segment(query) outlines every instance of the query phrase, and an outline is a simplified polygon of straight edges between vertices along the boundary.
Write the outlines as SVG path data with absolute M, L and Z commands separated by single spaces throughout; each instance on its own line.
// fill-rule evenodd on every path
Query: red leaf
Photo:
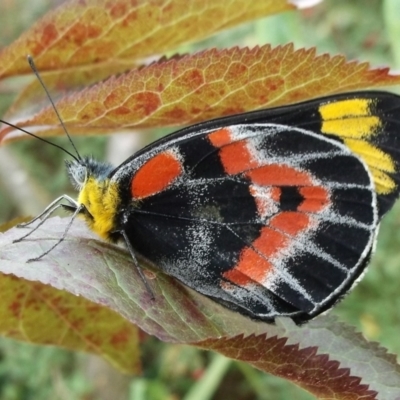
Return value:
M 197 54 L 154 64 L 128 73 L 69 96 L 57 102 L 57 108 L 69 130 L 75 134 L 83 134 L 111 132 L 122 128 L 167 126 L 188 124 L 225 115 L 238 113 L 258 108 L 278 106 L 329 94 L 374 87 L 399 84 L 400 77 L 389 73 L 388 68 L 370 69 L 368 63 L 347 62 L 343 56 L 315 56 L 315 49 L 295 51 L 291 45 L 277 47 L 273 49 L 269 46 L 252 49 L 209 50 Z M 24 127 L 46 125 L 40 130 L 48 133 L 62 133 L 56 116 L 52 107 L 48 107 L 32 117 L 18 121 L 18 125 Z M 0 131 L 0 141 L 9 131 L 9 127 Z M 15 133 L 8 138 L 22 134 Z
M 51 71 L 84 65 L 92 67 L 98 63 L 105 63 L 104 68 L 108 69 L 108 64 L 119 64 L 126 69 L 132 62 L 173 48 L 179 44 L 204 38 L 220 30 L 249 20 L 296 8 L 285 0 L 265 0 L 261 1 L 233 0 L 218 2 L 211 0 L 189 1 L 149 0 L 69 0 L 47 14 L 12 44 L 0 52 L 0 78 L 13 75 L 30 72 L 25 58 L 28 53 L 33 56 L 40 71 Z

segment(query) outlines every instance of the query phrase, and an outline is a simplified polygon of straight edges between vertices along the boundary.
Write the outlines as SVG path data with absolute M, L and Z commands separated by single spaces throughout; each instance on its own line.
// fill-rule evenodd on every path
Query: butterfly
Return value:
M 150 293 L 152 289 L 138 266 L 137 255 L 143 257 L 161 270 L 189 287 L 228 308 L 254 319 L 272 322 L 279 316 L 286 316 L 301 324 L 328 310 L 351 289 L 363 275 L 373 251 L 380 221 L 399 196 L 400 146 L 400 96 L 386 92 L 366 91 L 334 95 L 283 107 L 267 109 L 230 116 L 200 123 L 177 131 L 145 147 L 117 167 L 89 158 L 67 152 L 72 158 L 66 164 L 68 173 L 79 194 L 77 201 L 66 195 L 57 198 L 38 218 L 46 219 L 53 210 L 61 206 L 73 213 L 66 232 L 77 215 L 81 216 L 91 230 L 107 241 L 124 242 Z M 46 255 L 64 239 L 65 235 L 38 258 Z

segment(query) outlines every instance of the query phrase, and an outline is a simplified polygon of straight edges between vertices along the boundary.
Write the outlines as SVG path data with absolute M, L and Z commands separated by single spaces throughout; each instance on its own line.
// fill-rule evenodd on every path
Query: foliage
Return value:
M 222 28 L 260 16 L 293 8 L 284 1 L 254 2 L 232 0 L 219 7 L 213 2 L 192 2 L 192 7 L 182 7 L 182 2 L 138 2 L 128 7 L 125 2 L 103 2 L 99 1 L 70 1 L 48 14 L 17 40 L 0 53 L 2 78 L 29 72 L 24 55 L 30 52 L 57 101 L 57 107 L 70 132 L 83 135 L 111 132 L 121 128 L 171 126 L 254 109 L 288 103 L 337 92 L 396 84 L 400 80 L 386 69 L 370 69 L 366 63 L 348 62 L 341 56 L 317 56 L 314 50 L 294 50 L 292 46 L 206 50 L 200 53 L 163 59 L 86 88 L 80 88 L 141 63 L 142 58 L 175 48 L 178 44 L 203 38 Z M 150 301 L 131 267 L 129 258 L 123 250 L 97 241 L 79 225 L 74 226 L 65 242 L 48 257 L 33 267 L 23 261 L 37 254 L 63 232 L 65 221 L 53 219 L 40 230 L 40 240 L 11 244 L 21 233 L 15 229 L 1 237 L 0 270 L 24 279 L 16 279 L 6 275 L 1 279 L 3 302 L 1 310 L 3 335 L 38 343 L 49 343 L 98 352 L 124 369 L 134 371 L 137 366 L 137 339 L 139 334 L 128 320 L 137 324 L 146 331 L 164 340 L 192 344 L 243 360 L 265 371 L 290 379 L 321 398 L 352 398 L 357 399 L 394 398 L 399 385 L 399 371 L 394 359 L 330 317 L 322 317 L 300 328 L 283 319 L 276 327 L 251 321 L 221 308 L 156 271 L 149 273 L 155 286 L 156 306 Z M 6 117 L 25 127 L 39 126 L 38 132 L 45 135 L 62 133 L 52 110 L 37 99 L 39 86 L 34 82 L 23 91 Z M 15 138 L 17 134 L 6 127 L 0 132 L 3 139 Z M 38 334 L 41 324 L 49 326 L 49 335 Z M 77 299 L 69 293 L 84 296 Z M 98 304 L 114 309 L 99 308 Z

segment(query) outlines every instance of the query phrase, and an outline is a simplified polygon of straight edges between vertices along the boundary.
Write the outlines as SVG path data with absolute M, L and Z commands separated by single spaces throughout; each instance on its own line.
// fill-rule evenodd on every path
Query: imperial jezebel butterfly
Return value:
M 135 255 L 141 255 L 162 270 L 190 287 L 229 308 L 256 319 L 273 322 L 276 316 L 289 316 L 299 323 L 309 320 L 333 306 L 360 278 L 369 261 L 381 218 L 392 206 L 399 194 L 400 130 L 400 97 L 391 93 L 370 91 L 335 95 L 289 106 L 246 113 L 205 122 L 185 128 L 145 147 L 117 167 L 78 155 L 67 161 L 67 171 L 79 193 L 77 201 L 65 195 L 51 204 L 42 215 L 45 219 L 60 204 L 85 220 L 89 228 L 105 240 L 124 242 L 133 258 L 132 265 L 138 267 Z M 151 292 L 150 285 L 142 275 L 144 282 Z

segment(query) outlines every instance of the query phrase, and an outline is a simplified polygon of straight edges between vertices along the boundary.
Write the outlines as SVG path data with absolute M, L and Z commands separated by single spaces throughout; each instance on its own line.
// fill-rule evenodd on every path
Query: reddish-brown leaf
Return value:
M 343 368 L 337 360 L 331 359 L 327 354 L 318 354 L 318 347 L 309 347 L 300 349 L 298 345 L 288 345 L 286 338 L 258 336 L 253 335 L 246 338 L 242 337 L 220 340 L 207 340 L 199 344 L 200 347 L 213 350 L 235 359 L 244 361 L 266 372 L 292 381 L 315 395 L 320 400 L 376 400 L 378 392 L 370 389 L 368 385 L 361 382 L 360 376 L 353 376 L 349 368 Z M 383 398 L 389 399 L 389 397 L 380 397 Z
M 0 290 L 2 297 L 0 304 L 0 335 L 32 343 L 49 344 L 64 347 L 69 349 L 94 353 L 105 358 L 117 368 L 126 373 L 138 373 L 140 368 L 138 344 L 139 340 L 138 329 L 119 314 L 111 310 L 93 302 L 82 296 L 77 296 L 65 290 L 59 290 L 38 281 L 31 281 L 0 273 Z M 29 264 L 33 270 L 37 267 L 33 264 Z M 50 282 L 54 278 L 49 277 Z
M 104 68 L 108 69 L 108 63 L 119 63 L 123 66 L 129 60 L 131 66 L 133 61 L 171 49 L 182 43 L 202 39 L 220 30 L 249 20 L 295 8 L 286 0 L 265 0 L 261 1 L 233 0 L 220 1 L 210 0 L 181 1 L 157 0 L 119 0 L 115 1 L 103 0 L 69 0 L 47 14 L 27 31 L 15 42 L 0 52 L 0 78 L 30 72 L 25 58 L 28 53 L 33 56 L 40 71 L 58 70 L 70 67 L 105 63 Z
M 294 51 L 292 44 L 273 48 L 267 46 L 251 49 L 209 50 L 193 55 L 153 64 L 147 67 L 133 71 L 64 98 L 57 103 L 57 107 L 65 123 L 71 132 L 78 134 L 112 131 L 123 128 L 167 126 L 188 124 L 225 115 L 238 113 L 258 108 L 276 106 L 340 92 L 399 84 L 400 76 L 390 74 L 388 68 L 370 69 L 368 63 L 347 62 L 343 56 L 331 57 L 327 55 L 316 56 L 315 49 Z M 57 118 L 50 106 L 31 117 L 18 121 L 18 125 L 26 127 L 30 126 L 45 125 L 41 131 L 52 133 L 60 132 Z M 4 137 L 10 129 L 6 127 L 0 134 L 0 139 Z

